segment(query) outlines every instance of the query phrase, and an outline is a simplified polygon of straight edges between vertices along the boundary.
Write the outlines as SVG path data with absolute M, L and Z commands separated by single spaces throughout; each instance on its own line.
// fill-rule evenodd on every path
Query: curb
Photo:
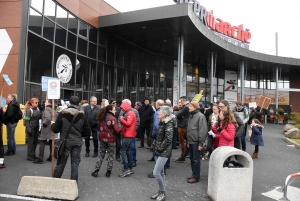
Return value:
M 295 143 L 296 142 L 291 141 L 289 138 L 285 137 L 284 140 L 289 144 L 295 145 L 294 146 L 295 148 L 300 149 L 300 145 Z

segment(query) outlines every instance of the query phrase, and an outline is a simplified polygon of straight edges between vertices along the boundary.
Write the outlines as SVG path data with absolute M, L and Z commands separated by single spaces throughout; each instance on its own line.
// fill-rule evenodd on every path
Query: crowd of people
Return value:
M 247 123 L 253 131 L 250 140 L 251 144 L 255 145 L 255 149 L 252 155 L 253 159 L 258 157 L 259 146 L 264 146 L 262 134 L 261 114 L 259 109 L 250 108 L 250 112 L 239 100 L 233 109 L 229 108 L 228 100 L 222 100 L 217 104 L 211 104 L 205 109 L 195 101 L 189 102 L 186 96 L 181 97 L 178 105 L 172 105 L 171 101 L 158 99 L 153 105 L 148 97 L 141 102 L 135 102 L 133 108 L 130 99 L 124 99 L 118 107 L 116 99 L 103 99 L 100 106 L 96 97 L 91 97 L 89 102 L 85 100 L 80 101 L 77 96 L 71 96 L 69 100 L 69 106 L 58 113 L 53 114 L 51 100 L 45 100 L 44 110 L 40 111 L 38 107 L 39 100 L 35 98 L 30 99 L 25 106 L 24 124 L 26 128 L 27 144 L 27 160 L 37 164 L 43 163 L 45 146 L 47 141 L 51 142 L 52 132 L 60 134 L 60 140 L 66 140 L 66 147 L 61 157 L 57 159 L 53 177 L 60 178 L 62 175 L 69 156 L 71 157 L 71 179 L 78 181 L 78 168 L 80 163 L 81 151 L 84 140 L 85 148 L 85 157 L 90 157 L 90 152 L 93 151 L 92 158 L 99 157 L 90 176 L 97 177 L 105 157 L 107 155 L 107 170 L 105 176 L 110 178 L 113 168 L 114 160 L 123 163 L 123 170 L 118 177 L 126 177 L 134 173 L 133 168 L 137 166 L 136 153 L 137 155 L 136 140 L 140 142 L 138 149 L 146 148 L 152 151 L 150 161 L 156 161 L 153 170 L 148 176 L 156 178 L 159 190 L 150 197 L 157 200 L 166 200 L 165 179 L 166 169 L 169 167 L 173 149 L 180 145 L 180 156 L 174 159 L 176 163 L 183 163 L 189 155 L 191 168 L 191 175 L 187 177 L 187 183 L 195 183 L 200 181 L 201 161 L 209 158 L 215 148 L 226 146 L 230 146 L 246 151 L 246 145 Z M 0 142 L 0 167 L 4 169 L 4 155 L 10 156 L 16 154 L 16 148 L 14 136 L 15 128 L 18 122 L 15 116 L 18 111 L 19 104 L 15 94 L 10 94 L 7 98 L 7 106 L 5 112 L 0 108 L 0 119 L 7 127 L 7 134 L 8 146 L 5 154 L 1 135 Z M 39 133 L 39 122 L 41 118 L 41 130 L 39 152 L 36 156 Z M 50 154 L 46 161 L 51 161 L 51 145 Z M 90 147 L 91 135 L 94 149 Z M 55 116 L 55 121 L 52 121 L 52 116 Z M 229 164 L 224 162 L 224 166 Z

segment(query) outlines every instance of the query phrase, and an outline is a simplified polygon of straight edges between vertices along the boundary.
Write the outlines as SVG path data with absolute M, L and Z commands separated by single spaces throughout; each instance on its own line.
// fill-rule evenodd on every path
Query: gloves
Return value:
M 220 126 L 217 131 L 219 133 L 223 130 Z

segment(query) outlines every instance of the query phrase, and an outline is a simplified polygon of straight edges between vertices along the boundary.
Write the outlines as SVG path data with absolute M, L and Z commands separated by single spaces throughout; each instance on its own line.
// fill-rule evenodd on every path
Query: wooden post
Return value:
M 55 135 L 53 131 L 52 134 L 52 148 L 51 152 L 53 153 L 51 153 L 52 159 L 52 177 L 54 173 L 54 149 L 55 145 L 54 141 L 55 139 Z M 54 106 L 54 99 L 52 99 L 52 121 L 54 121 L 54 113 L 55 115 Z
M 3 80 L 1 90 L 1 99 L 3 94 L 4 82 L 5 82 L 3 77 Z

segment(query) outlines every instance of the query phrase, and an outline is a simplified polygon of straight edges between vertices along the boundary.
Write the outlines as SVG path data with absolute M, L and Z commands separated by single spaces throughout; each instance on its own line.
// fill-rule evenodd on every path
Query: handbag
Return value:
M 77 115 L 78 114 L 74 115 L 73 119 L 69 128 L 66 136 L 65 139 L 57 141 L 54 148 L 54 157 L 57 159 L 61 157 L 62 156 L 65 149 L 66 144 L 66 140 L 71 129 L 73 125 L 73 123 Z

